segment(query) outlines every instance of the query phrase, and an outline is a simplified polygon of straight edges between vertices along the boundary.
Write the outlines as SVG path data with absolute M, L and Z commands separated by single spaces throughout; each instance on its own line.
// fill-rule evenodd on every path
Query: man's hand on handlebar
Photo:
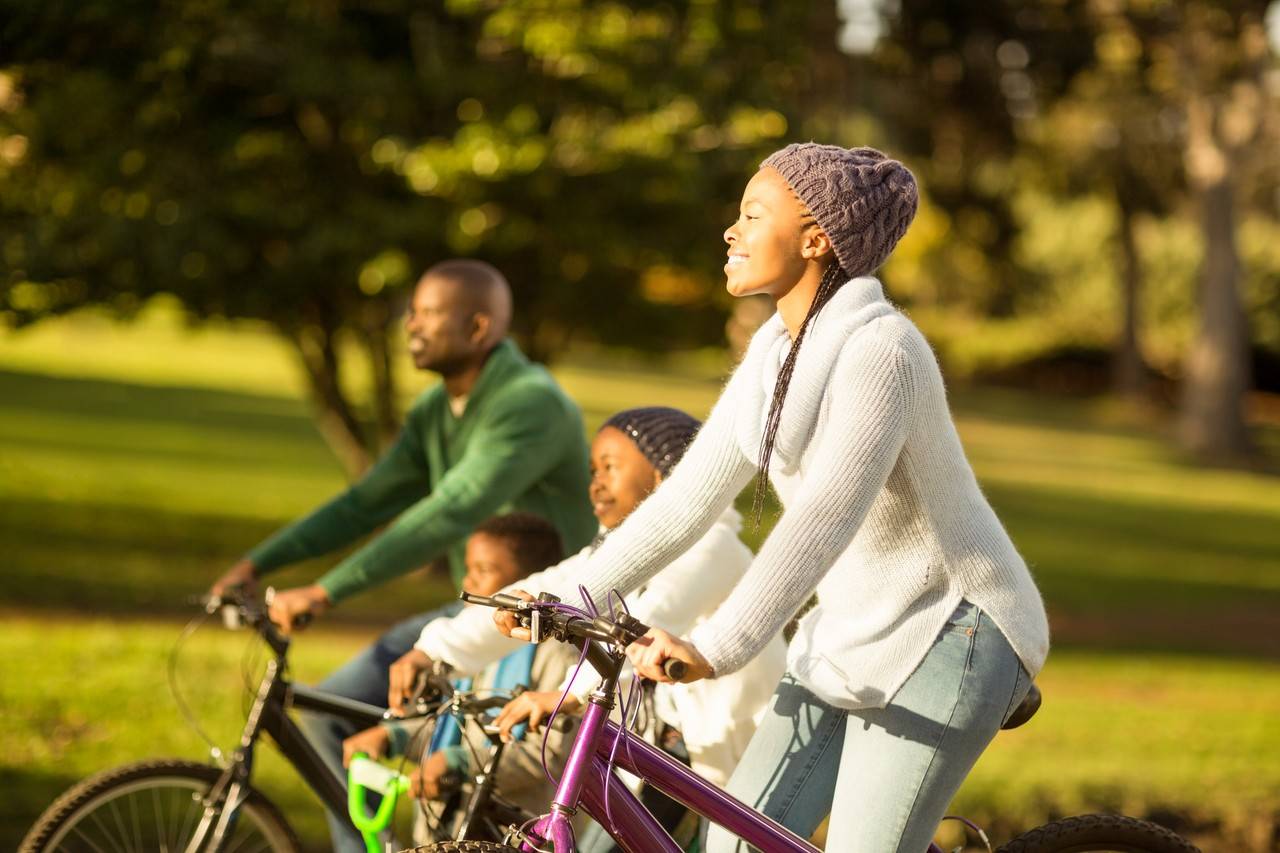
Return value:
M 219 577 L 210 587 L 208 595 L 212 598 L 222 598 L 229 588 L 239 587 L 244 590 L 245 595 L 250 598 L 256 597 L 257 578 L 254 565 L 247 557 L 239 561 Z
M 275 592 L 266 603 L 270 620 L 277 625 L 282 634 L 289 635 L 296 629 L 300 629 L 330 608 L 331 603 L 327 592 L 318 584 Z
M 714 676 L 714 670 L 704 657 L 692 644 L 661 629 L 651 628 L 646 634 L 627 648 L 627 656 L 639 676 L 658 682 L 671 683 L 677 682 L 687 683 Z M 668 660 L 682 661 L 686 670 L 680 679 L 672 679 L 663 668 Z
M 529 628 L 520 626 L 517 615 L 509 610 L 499 609 L 494 612 L 493 618 L 499 632 L 510 638 L 527 641 L 531 638 Z M 526 601 L 534 601 L 535 597 L 523 590 L 513 589 L 508 594 Z
M 406 703 L 413 699 L 420 675 L 432 669 L 433 661 L 426 653 L 414 647 L 398 659 L 390 666 L 388 674 L 389 681 L 388 710 L 395 716 L 403 716 Z
M 512 729 L 517 725 L 527 720 L 530 730 L 537 730 L 545 719 L 551 715 L 560 701 L 561 695 L 560 691 L 525 691 L 505 705 L 494 720 L 494 724 L 499 728 L 499 736 L 503 742 L 512 742 Z M 581 702 L 571 694 L 565 697 L 560 709 L 561 713 L 576 713 L 581 707 Z

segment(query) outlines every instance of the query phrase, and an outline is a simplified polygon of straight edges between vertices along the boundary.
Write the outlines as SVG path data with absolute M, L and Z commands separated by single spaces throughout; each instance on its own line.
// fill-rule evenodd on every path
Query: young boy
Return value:
M 413 778 L 415 795 L 432 801 L 450 792 L 452 780 L 470 780 L 477 772 L 473 747 L 484 761 L 488 742 L 478 723 L 470 719 L 462 733 L 453 725 L 453 736 L 442 743 L 434 730 L 447 728 L 443 717 L 438 727 L 419 721 L 389 721 L 356 734 L 343 742 L 344 766 L 357 751 L 376 758 L 404 755 L 421 762 Z M 540 517 L 525 512 L 494 517 L 478 526 L 466 541 L 464 591 L 478 595 L 492 595 L 512 583 L 561 561 L 563 555 L 561 540 L 554 527 Z M 579 656 L 573 647 L 556 642 L 524 647 L 481 671 L 467 688 L 479 692 L 523 686 L 536 691 L 558 689 Z M 542 732 L 536 732 L 508 746 L 497 769 L 496 788 L 507 799 L 534 813 L 544 812 L 555 790 L 546 780 L 542 765 Z M 572 739 L 553 730 L 547 742 L 547 759 L 557 775 Z M 431 831 L 421 819 L 415 825 L 415 842 L 428 843 L 434 839 L 420 836 Z

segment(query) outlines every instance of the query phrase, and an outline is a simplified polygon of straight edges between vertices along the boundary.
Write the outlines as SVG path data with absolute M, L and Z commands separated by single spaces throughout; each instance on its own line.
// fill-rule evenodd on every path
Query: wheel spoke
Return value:
M 292 832 L 272 805 L 251 788 L 243 787 L 238 809 L 206 815 L 205 799 L 219 776 L 213 768 L 180 762 L 144 762 L 105 773 L 78 786 L 61 812 L 44 815 L 27 837 L 37 840 L 38 849 L 61 853 L 183 853 L 206 833 L 225 821 L 226 835 L 220 848 L 225 853 L 284 853 L 295 849 Z
M 120 848 L 121 847 L 112 840 L 112 831 L 104 825 L 103 820 L 96 811 L 89 814 L 89 815 L 98 827 L 102 835 L 103 839 L 111 843 L 111 847 L 114 853 L 127 853 Z
M 169 848 L 168 833 L 164 822 L 159 790 L 158 788 L 150 788 L 153 812 L 155 817 L 155 837 L 161 853 L 169 853 Z
M 198 797 L 194 791 L 190 795 L 190 805 L 185 808 L 185 816 L 181 830 L 175 839 L 174 851 L 182 851 L 186 849 L 195 830 L 198 826 L 200 817 L 203 813 L 202 797 Z
M 139 816 L 137 798 L 132 794 L 127 797 L 127 801 L 132 822 L 137 849 L 141 851 L 147 849 L 142 836 L 142 829 Z
M 98 845 L 94 843 L 92 839 L 81 830 L 79 826 L 71 827 L 71 831 L 82 839 L 87 845 L 93 849 L 94 853 L 106 853 Z
M 120 840 L 123 845 L 127 845 L 123 849 L 128 853 L 134 853 L 128 848 L 129 842 L 128 834 L 121 815 L 117 799 L 108 800 L 108 805 L 117 827 L 120 832 Z

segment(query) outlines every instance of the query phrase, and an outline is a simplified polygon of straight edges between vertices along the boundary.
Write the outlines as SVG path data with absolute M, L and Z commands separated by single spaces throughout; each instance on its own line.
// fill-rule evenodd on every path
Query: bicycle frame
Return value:
M 536 853 L 549 841 L 554 853 L 570 853 L 576 849 L 570 821 L 579 803 L 629 853 L 681 853 L 681 848 L 609 767 L 611 752 L 614 767 L 626 770 L 765 853 L 817 853 L 819 848 L 716 787 L 662 751 L 608 720 L 611 702 L 597 702 L 598 693 L 591 697 L 578 735 L 558 787 L 550 813 L 539 819 L 520 849 Z M 943 853 L 932 843 L 927 853 Z M 621 737 L 615 753 L 614 742 Z
M 269 661 L 243 728 L 239 745 L 224 772 L 204 798 L 204 815 L 192 838 L 188 851 L 219 850 L 232 825 L 240 805 L 246 797 L 256 744 L 263 731 L 271 736 L 285 758 L 330 811 L 350 823 L 345 784 L 325 762 L 287 712 L 291 708 L 337 716 L 365 728 L 378 724 L 383 718 L 383 709 L 290 682 L 283 674 L 288 640 L 263 631 L 262 636 L 275 653 L 275 658 Z

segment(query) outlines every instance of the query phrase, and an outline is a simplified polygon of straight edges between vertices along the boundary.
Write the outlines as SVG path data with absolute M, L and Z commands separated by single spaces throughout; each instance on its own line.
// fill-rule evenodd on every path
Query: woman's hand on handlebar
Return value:
M 508 637 L 526 641 L 530 639 L 530 633 L 528 628 L 520 626 L 517 616 L 512 611 L 499 609 L 495 611 L 493 618 L 499 632 Z M 533 601 L 535 597 L 523 590 L 513 589 L 508 594 L 526 601 Z
M 651 628 L 646 634 L 627 648 L 627 656 L 639 676 L 658 682 L 671 683 L 677 681 L 687 683 L 714 676 L 714 670 L 704 657 L 692 644 L 661 629 Z M 680 679 L 672 679 L 663 668 L 668 660 L 682 661 L 686 670 Z
M 505 705 L 494 720 L 494 724 L 498 726 L 501 740 L 505 742 L 512 742 L 512 729 L 517 725 L 527 720 L 530 729 L 538 729 L 542 722 L 554 712 L 562 694 L 557 691 L 525 691 Z M 581 702 L 571 694 L 566 696 L 560 709 L 561 713 L 576 713 L 581 707 Z

